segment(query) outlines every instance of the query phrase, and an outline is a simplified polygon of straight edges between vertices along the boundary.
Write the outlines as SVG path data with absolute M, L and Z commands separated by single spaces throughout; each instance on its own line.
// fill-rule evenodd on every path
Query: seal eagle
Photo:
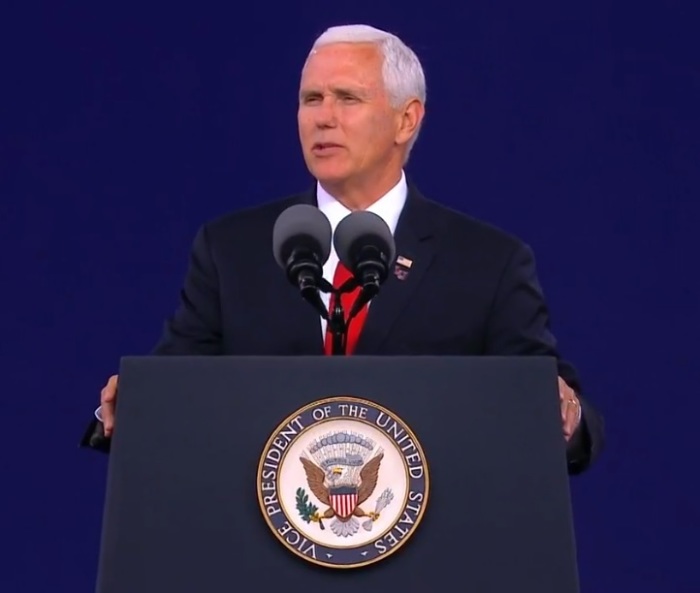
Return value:
M 373 493 L 377 485 L 379 470 L 383 456 L 382 451 L 362 465 L 360 472 L 348 471 L 342 463 L 334 464 L 325 470 L 305 456 L 299 457 L 305 470 L 309 488 L 320 502 L 330 507 L 319 516 L 326 519 L 335 518 L 330 525 L 331 530 L 337 535 L 346 537 L 355 534 L 359 529 L 359 523 L 354 517 L 372 516 L 374 513 L 367 513 L 360 507 Z

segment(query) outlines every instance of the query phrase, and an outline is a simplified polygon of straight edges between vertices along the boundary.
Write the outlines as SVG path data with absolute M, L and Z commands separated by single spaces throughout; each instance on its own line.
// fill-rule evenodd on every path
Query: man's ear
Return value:
M 396 143 L 400 145 L 408 143 L 410 139 L 415 136 L 425 115 L 425 108 L 421 101 L 417 99 L 412 99 L 406 104 L 400 112 L 400 117 L 398 129 L 396 137 Z

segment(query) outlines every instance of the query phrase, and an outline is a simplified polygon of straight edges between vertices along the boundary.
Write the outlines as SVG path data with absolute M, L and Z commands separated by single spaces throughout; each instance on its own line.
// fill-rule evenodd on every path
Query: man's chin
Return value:
M 329 163 L 322 163 L 320 166 L 317 164 L 311 167 L 311 172 L 315 179 L 324 184 L 330 184 L 334 185 L 342 183 L 350 177 L 350 173 L 347 167 L 340 166 Z

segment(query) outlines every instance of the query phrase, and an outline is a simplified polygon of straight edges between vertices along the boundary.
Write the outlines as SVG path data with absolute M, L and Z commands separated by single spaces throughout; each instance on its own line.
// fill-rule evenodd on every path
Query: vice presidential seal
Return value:
M 258 466 L 257 485 L 260 508 L 269 527 L 280 541 L 294 553 L 311 562 L 334 568 L 350 568 L 364 566 L 386 558 L 406 543 L 418 527 L 428 500 L 429 476 L 425 457 L 417 438 L 403 421 L 390 411 L 370 401 L 353 397 L 335 397 L 317 401 L 293 413 L 280 424 L 267 441 Z

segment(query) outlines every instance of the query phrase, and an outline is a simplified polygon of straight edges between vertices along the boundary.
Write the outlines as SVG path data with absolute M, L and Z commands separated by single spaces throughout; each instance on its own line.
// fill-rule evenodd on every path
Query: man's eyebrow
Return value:
M 337 86 L 330 89 L 334 95 L 345 96 L 349 95 L 363 97 L 367 96 L 369 93 L 367 89 L 360 87 L 343 87 Z M 322 91 L 316 88 L 309 88 L 300 90 L 300 98 L 305 98 L 322 95 Z
M 299 98 L 304 98 L 315 95 L 318 95 L 323 94 L 317 89 L 301 89 L 299 93 Z

